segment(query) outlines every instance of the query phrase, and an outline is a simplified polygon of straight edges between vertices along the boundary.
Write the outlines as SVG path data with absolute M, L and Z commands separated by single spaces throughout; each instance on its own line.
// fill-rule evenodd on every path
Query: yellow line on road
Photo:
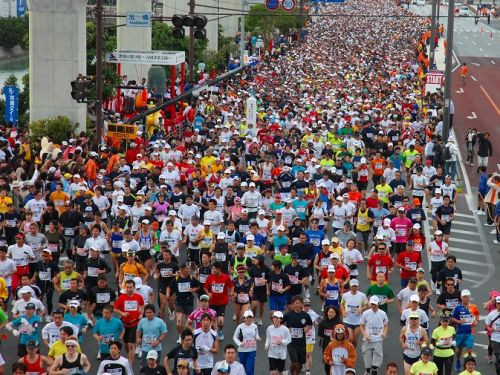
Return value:
M 500 110 L 491 97 L 487 92 L 481 84 L 480 87 L 484 94 L 487 98 L 493 107 L 496 111 L 499 116 L 500 116 Z

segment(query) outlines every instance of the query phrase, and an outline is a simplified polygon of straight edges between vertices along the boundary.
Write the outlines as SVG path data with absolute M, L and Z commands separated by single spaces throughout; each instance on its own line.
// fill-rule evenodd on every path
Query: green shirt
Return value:
M 288 254 L 283 255 L 280 253 L 279 253 L 275 255 L 274 256 L 273 260 L 278 260 L 280 261 L 282 265 L 282 269 L 284 269 L 287 265 L 291 264 L 291 254 L 286 253 Z
M 435 363 L 431 361 L 425 363 L 420 360 L 416 362 L 411 366 L 410 373 L 412 375 L 435 375 L 438 373 L 438 369 Z
M 449 357 L 454 355 L 454 351 L 452 347 L 453 336 L 455 335 L 455 331 L 454 327 L 449 326 L 445 329 L 441 325 L 434 329 L 431 337 L 435 340 L 435 344 L 434 357 L 440 357 L 444 358 Z M 442 349 L 437 348 L 442 346 Z
M 8 319 L 8 317 L 6 313 L 0 308 L 0 324 L 6 322 Z
M 368 299 L 372 296 L 376 296 L 383 302 L 379 303 L 379 308 L 387 313 L 388 309 L 388 306 L 386 302 L 385 303 L 386 299 L 391 299 L 395 297 L 394 293 L 391 288 L 387 285 L 382 285 L 384 286 L 380 287 L 376 284 L 372 285 L 367 289 L 366 294 Z

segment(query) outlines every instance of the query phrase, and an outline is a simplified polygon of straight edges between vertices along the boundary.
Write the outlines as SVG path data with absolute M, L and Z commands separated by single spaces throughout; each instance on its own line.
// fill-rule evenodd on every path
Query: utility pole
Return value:
M 431 30 L 430 45 L 430 69 L 434 69 L 435 57 L 435 51 L 436 23 L 436 10 L 437 2 L 441 0 L 432 0 Z
M 102 54 L 103 50 L 103 13 L 102 0 L 96 0 L 95 12 L 96 14 L 96 90 L 97 100 L 95 104 L 96 120 L 96 134 L 95 145 L 97 150 L 101 142 L 103 126 L 102 109 L 102 105 L 103 97 L 102 93 L 103 77 L 102 66 L 103 68 L 103 58 Z
M 444 113 L 443 124 L 442 141 L 445 145 L 448 140 L 449 135 L 450 131 L 450 116 L 451 94 L 451 81 L 452 59 L 453 43 L 453 39 L 455 0 L 449 0 L 447 31 L 446 39 L 447 41 L 446 57 L 445 68 L 445 76 L 444 99 Z
M 305 22 L 305 16 L 303 15 L 304 11 L 304 0 L 300 0 L 299 4 L 300 14 L 301 14 L 300 17 L 301 26 L 299 30 L 298 41 L 299 39 L 299 44 L 302 44 L 303 42 L 302 37 L 302 33 Z
M 189 52 L 188 56 L 189 74 L 189 79 L 191 83 L 195 81 L 194 76 L 194 27 L 192 26 L 190 27 L 189 28 Z M 194 17 L 195 9 L 195 0 L 189 0 L 189 14 Z
M 240 64 L 243 65 L 244 58 L 245 44 L 245 15 L 244 15 L 246 8 L 246 0 L 242 0 L 242 13 L 240 25 L 240 32 L 241 36 L 240 41 Z

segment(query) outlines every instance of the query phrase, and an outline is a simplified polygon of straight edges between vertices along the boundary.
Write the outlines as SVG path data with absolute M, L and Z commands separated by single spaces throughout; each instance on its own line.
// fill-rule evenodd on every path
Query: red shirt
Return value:
M 233 282 L 227 274 L 222 273 L 219 275 L 215 275 L 213 274 L 208 276 L 205 282 L 204 287 L 210 294 L 211 292 L 209 303 L 214 306 L 220 306 L 228 304 L 228 288 L 233 288 Z
M 400 253 L 397 258 L 396 263 L 406 267 L 410 267 L 411 271 L 405 269 L 401 269 L 401 273 L 400 275 L 401 279 L 408 279 L 416 276 L 416 269 L 420 266 L 422 262 L 421 255 L 419 252 L 413 251 L 410 252 L 406 250 Z
M 393 263 L 392 258 L 388 255 L 381 255 L 377 253 L 372 256 L 367 264 L 372 268 L 372 275 L 371 280 L 376 282 L 376 277 L 377 273 L 381 272 L 385 273 L 385 279 L 388 280 L 388 275 L 389 269 L 393 267 Z
M 339 281 L 341 280 L 345 282 L 345 280 L 349 277 L 350 273 L 346 268 L 345 266 L 339 263 L 335 268 L 335 278 L 338 282 Z M 323 267 L 320 275 L 321 279 L 326 279 L 328 276 L 328 267 Z
M 141 295 L 134 293 L 131 297 L 127 294 L 123 294 L 118 297 L 114 305 L 115 309 L 121 310 L 122 312 L 126 312 L 129 314 L 126 316 L 122 316 L 121 319 L 125 327 L 133 327 L 138 325 L 141 312 L 141 307 L 144 306 L 144 301 Z
M 373 197 L 369 197 L 367 198 L 366 199 L 366 204 L 368 208 L 377 208 L 379 199 L 378 197 L 372 198 Z

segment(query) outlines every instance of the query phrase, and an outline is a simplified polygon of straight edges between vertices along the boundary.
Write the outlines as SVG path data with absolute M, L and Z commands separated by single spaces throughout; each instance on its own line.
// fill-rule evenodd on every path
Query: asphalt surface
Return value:
M 482 319 L 486 313 L 481 307 L 482 303 L 487 300 L 490 289 L 498 288 L 499 275 L 494 265 L 500 262 L 499 248 L 491 243 L 493 237 L 489 234 L 490 228 L 483 226 L 484 218 L 473 215 L 470 210 L 474 204 L 471 186 L 464 181 L 464 192 L 459 198 L 457 204 L 457 214 L 452 227 L 451 250 L 458 258 L 457 266 L 461 268 L 464 275 L 464 286 L 472 291 L 473 300 L 480 308 Z M 494 102 L 498 104 L 498 80 L 498 70 L 500 63 L 492 64 L 493 72 L 484 58 L 500 57 L 500 50 L 498 42 L 500 34 L 492 33 L 493 40 L 485 30 L 489 27 L 483 24 L 483 31 L 472 31 L 473 19 L 459 19 L 455 24 L 456 52 L 460 60 L 462 56 L 476 56 L 480 59 L 466 60 L 479 63 L 478 69 L 470 67 L 471 73 L 493 98 Z M 484 126 L 498 127 L 499 121 L 484 111 L 489 111 L 487 98 L 480 97 L 480 93 L 469 80 L 462 96 L 456 96 L 456 137 L 462 139 L 462 130 L 468 125 L 462 123 L 463 117 L 474 110 L 480 122 L 484 116 Z M 389 307 L 389 335 L 384 344 L 384 365 L 389 362 L 396 362 L 402 371 L 402 351 L 398 339 L 400 330 L 398 309 L 394 304 Z M 480 323 L 476 337 L 476 345 L 478 369 L 483 375 L 494 373 L 494 366 L 487 364 L 486 353 L 487 340 L 484 330 L 484 324 Z M 92 364 L 90 374 L 96 374 L 99 363 L 96 359 L 97 347 L 90 328 L 84 338 L 82 349 L 88 356 Z M 16 359 L 17 340 L 11 336 L 1 344 L 0 350 L 7 364 L 7 370 Z M 236 324 L 232 319 L 233 309 L 231 304 L 226 311 L 225 339 L 221 346 L 232 342 L 232 337 Z M 258 347 L 255 374 L 268 374 L 267 356 L 262 343 Z M 167 352 L 176 345 L 177 333 L 174 321 L 167 320 L 168 332 L 164 345 L 163 353 Z M 313 370 L 315 374 L 323 373 L 322 354 L 318 344 L 313 354 Z M 389 282 L 395 294 L 400 290 L 398 270 L 394 270 Z M 365 291 L 369 285 L 364 272 L 360 272 L 361 291 Z M 319 298 L 313 294 L 312 299 L 314 310 L 321 315 Z M 360 346 L 358 344 L 358 357 L 356 369 L 361 373 L 363 368 Z M 263 326 L 258 328 L 261 336 L 265 336 L 265 330 L 270 321 L 266 314 Z M 430 7 L 419 7 L 418 13 L 430 14 Z M 134 362 L 134 372 L 139 373 L 139 359 Z M 437 319 L 431 317 L 431 328 L 437 327 Z M 469 108 L 465 104 L 475 98 L 478 100 Z M 219 361 L 222 357 L 222 348 L 214 358 Z M 42 345 L 41 354 L 46 354 L 49 350 Z M 432 296 L 432 303 L 435 307 L 436 296 Z M 429 270 L 425 256 L 424 267 Z M 447 11 L 442 6 L 441 15 Z M 365 263 L 359 267 L 364 270 Z M 471 171 L 467 170 L 467 174 L 471 176 Z M 473 39 L 477 45 L 471 44 Z M 426 279 L 430 280 L 427 272 Z M 445 22 L 445 18 L 440 19 Z

